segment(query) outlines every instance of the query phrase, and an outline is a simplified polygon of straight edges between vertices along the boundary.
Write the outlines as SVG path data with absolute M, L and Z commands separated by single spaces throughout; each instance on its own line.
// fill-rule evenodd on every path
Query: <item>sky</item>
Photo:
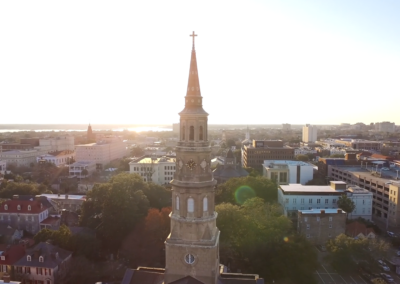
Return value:
M 217 124 L 330 124 L 391 121 L 400 124 L 399 108 L 400 104 L 400 0 L 375 1 L 369 0 L 258 0 L 237 1 L 233 0 L 133 1 L 72 0 L 66 1 L 23 1 L 0 1 L 0 124 L 168 124 L 179 122 L 178 113 L 183 109 L 186 92 L 192 42 L 189 36 L 195 30 L 198 69 L 204 109 L 210 114 L 208 123 Z

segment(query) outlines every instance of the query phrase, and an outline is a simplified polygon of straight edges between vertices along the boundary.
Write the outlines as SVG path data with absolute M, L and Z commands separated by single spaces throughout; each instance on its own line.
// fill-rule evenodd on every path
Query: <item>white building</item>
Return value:
M 276 180 L 278 184 L 304 184 L 313 179 L 314 165 L 306 162 L 301 161 L 281 160 L 265 160 L 263 166 L 263 176 L 269 179 Z
M 349 218 L 354 219 L 356 219 L 360 217 L 371 221 L 372 205 L 373 197 L 373 193 L 367 190 L 357 186 L 350 186 L 347 190 L 347 195 L 354 203 L 356 207 L 355 208 L 353 212 L 349 214 Z
M 176 168 L 176 162 L 175 158 L 165 157 L 158 158 L 146 157 L 135 160 L 129 163 L 130 167 L 130 173 L 134 173 L 140 175 L 144 181 L 151 181 L 160 185 L 168 184 L 173 178 Z
M 71 150 L 65 150 L 67 151 L 62 151 L 50 152 L 52 153 L 42 155 L 36 158 L 36 161 L 39 162 L 40 160 L 44 160 L 48 162 L 48 163 L 52 163 L 56 165 L 57 166 L 63 166 L 74 160 L 75 160 L 75 152 Z
M 6 173 L 7 169 L 6 164 L 7 166 L 7 162 L 4 160 L 0 160 L 0 174 L 4 174 L 3 175 Z
M 378 123 L 375 123 L 375 130 L 381 132 L 388 132 L 392 133 L 396 131 L 396 128 L 395 123 L 387 122 L 382 122 Z
M 308 148 L 309 147 L 302 147 L 300 148 L 296 148 L 294 151 L 294 155 L 296 156 L 302 154 L 300 155 L 315 154 L 317 153 L 317 150 Z
M 114 160 L 122 158 L 127 155 L 126 145 L 120 137 L 102 137 L 95 143 L 86 144 L 80 145 L 75 145 L 75 154 L 77 162 L 86 162 L 90 161 L 102 166 L 109 163 Z
M 356 204 L 355 214 L 349 214 L 348 218 L 356 218 L 361 217 L 365 219 L 371 220 L 372 212 L 372 195 L 356 187 L 351 187 L 347 189 L 346 183 L 341 181 L 331 181 L 329 186 L 316 186 L 314 185 L 306 186 L 299 184 L 280 185 L 278 189 L 278 202 L 282 207 L 286 216 L 296 216 L 298 210 L 325 209 L 331 209 L 338 208 L 337 203 L 339 197 L 345 194 Z
M 74 143 L 74 137 L 72 136 L 65 136 L 61 137 L 56 137 L 39 139 L 39 146 L 35 147 L 35 149 L 44 150 L 48 152 L 57 151 L 61 151 L 68 150 L 73 151 L 75 146 Z
M 69 165 L 69 176 L 76 176 L 79 178 L 84 178 L 96 171 L 96 163 L 92 161 L 79 161 Z M 87 175 L 83 175 L 82 172 L 83 170 L 87 170 L 88 174 Z
M 43 155 L 47 153 L 46 151 L 32 150 L 10 150 L 12 151 L 0 152 L 0 160 L 1 160 L 5 161 L 8 165 L 13 164 L 17 166 L 30 166 L 31 163 L 36 163 L 37 157 L 41 155 Z
M 313 143 L 317 141 L 317 127 L 315 126 L 311 126 L 310 124 L 306 124 L 306 126 L 303 126 L 302 135 L 302 141 L 308 143 Z

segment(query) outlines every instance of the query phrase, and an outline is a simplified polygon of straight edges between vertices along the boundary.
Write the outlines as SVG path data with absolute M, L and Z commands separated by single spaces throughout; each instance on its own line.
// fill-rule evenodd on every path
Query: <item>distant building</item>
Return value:
M 111 136 L 107 136 L 98 138 L 97 142 L 88 144 L 78 145 L 75 146 L 76 160 L 78 162 L 93 162 L 100 168 L 114 160 L 119 159 L 124 157 L 127 153 L 126 145 L 120 137 Z
M 46 198 L 42 197 L 27 196 L 21 195 L 14 195 L 13 199 L 3 202 L 0 206 L 0 224 L 6 224 L 11 226 L 11 227 L 26 231 L 32 234 L 36 234 L 38 232 L 42 229 L 42 224 L 49 216 L 49 210 L 52 206 L 50 202 Z
M 98 167 L 94 161 L 80 161 L 69 165 L 69 176 L 75 176 L 79 178 L 85 178 L 95 172 Z M 87 171 L 87 175 L 84 175 L 83 172 L 85 170 Z
M 263 166 L 263 176 L 269 179 L 274 180 L 279 184 L 305 184 L 309 181 L 313 179 L 314 165 L 305 162 L 299 161 L 277 160 L 265 160 Z
M 371 221 L 372 219 L 372 210 L 373 198 L 373 194 L 367 190 L 357 186 L 351 186 L 347 189 L 346 193 L 349 198 L 353 201 L 355 205 L 355 210 L 354 208 L 353 212 L 349 213 L 349 219 L 353 219 L 362 218 Z
M 337 209 L 337 202 L 340 196 L 346 194 L 346 183 L 335 181 L 330 183 L 330 185 L 323 186 L 295 184 L 283 185 L 279 185 L 278 190 L 278 202 L 282 207 L 286 216 L 292 217 L 296 216 L 298 210 L 325 209 Z
M 302 148 L 297 148 L 294 150 L 294 154 L 295 156 L 300 155 L 302 155 L 313 154 L 313 155 L 317 153 L 317 150 L 309 148 L 310 147 L 300 147 Z
M 344 234 L 346 229 L 346 212 L 340 209 L 313 209 L 309 210 L 298 210 L 297 229 L 298 233 L 304 235 L 308 241 L 314 244 L 325 245 L 328 240 L 336 238 L 339 234 Z
M 285 131 L 290 131 L 291 129 L 291 124 L 285 123 L 283 124 L 282 125 L 282 130 Z
M 341 165 L 330 165 L 328 168 L 328 176 L 332 179 L 338 181 L 344 181 L 348 183 L 362 188 L 372 193 L 373 194 L 372 215 L 389 226 L 400 226 L 400 204 L 399 200 L 400 188 L 399 173 L 400 169 L 399 167 L 391 168 L 385 171 L 380 169 L 377 171 L 373 169 L 367 168 L 367 165 L 364 166 L 360 165 L 349 166 Z
M 294 160 L 294 148 L 284 146 L 282 140 L 253 140 L 252 145 L 244 145 L 241 150 L 242 158 L 242 166 L 246 168 L 247 167 L 251 167 L 256 169 L 261 170 L 264 160 Z
M 317 141 L 317 127 L 315 126 L 311 126 L 310 124 L 306 124 L 306 126 L 303 126 L 302 135 L 302 141 L 306 143 L 313 143 Z
M 356 238 L 362 238 L 375 239 L 376 235 L 375 231 L 372 227 L 368 227 L 363 223 L 356 221 L 355 221 L 346 225 L 346 234 L 351 237 Z
M 64 137 L 47 138 L 39 139 L 39 146 L 34 148 L 49 152 L 56 151 L 63 151 L 68 150 L 73 151 L 75 146 L 74 143 L 74 137 L 72 136 L 62 136 Z
M 167 157 L 165 156 L 160 158 L 150 157 L 142 157 L 133 161 L 129 163 L 130 169 L 130 173 L 134 173 L 140 175 L 144 181 L 151 181 L 160 185 L 168 184 L 172 180 L 176 170 L 176 163 L 175 158 Z
M 395 123 L 387 122 L 381 122 L 379 123 L 375 123 L 375 130 L 379 132 L 386 132 L 393 133 L 397 130 L 396 129 Z
M 25 255 L 25 245 L 21 244 L 0 244 L 0 279 L 3 279 L 7 272 L 9 274 L 14 274 L 13 267 L 13 266 L 19 259 Z M 9 282 L 2 282 L 5 283 L 11 283 Z
M 7 169 L 7 162 L 4 160 L 0 160 L 0 174 L 4 174 L 3 175 L 6 173 Z
M 22 280 L 26 283 L 42 283 L 44 284 L 65 283 L 66 277 L 71 259 L 72 255 L 72 252 L 62 249 L 48 243 L 41 242 L 32 249 L 28 249 L 25 255 L 14 264 L 15 275 L 18 280 Z
M 223 165 L 217 165 L 217 167 L 213 172 L 213 176 L 215 180 L 219 183 L 223 183 L 227 181 L 228 179 L 238 177 L 244 177 L 249 175 L 249 173 L 245 170 L 244 170 L 240 164 L 237 164 L 236 159 L 231 149 L 228 151 Z
M 91 125 L 89 123 L 86 136 L 87 143 L 92 143 L 96 141 L 96 137 L 94 133 L 93 132 Z
M 382 142 L 378 141 L 374 141 L 359 139 L 342 139 L 340 140 L 336 140 L 336 143 L 344 145 L 344 146 L 352 148 L 358 150 L 371 150 L 380 151 L 380 150 L 382 146 Z
M 37 157 L 36 160 L 38 162 L 43 160 L 49 163 L 51 163 L 57 166 L 63 166 L 68 164 L 74 161 L 75 159 L 75 152 L 72 150 L 67 150 L 63 151 L 57 151 L 42 155 Z
M 31 164 L 35 164 L 38 156 L 43 155 L 47 153 L 47 151 L 31 150 L 11 150 L 13 151 L 0 152 L 0 160 L 1 160 L 5 161 L 8 165 L 25 166 L 30 166 Z
M 86 195 L 80 195 L 58 194 L 43 194 L 39 196 L 42 196 L 50 200 L 54 203 L 55 203 L 59 214 L 60 214 L 63 209 L 65 209 L 69 211 L 75 212 L 81 208 L 84 201 L 86 201 Z

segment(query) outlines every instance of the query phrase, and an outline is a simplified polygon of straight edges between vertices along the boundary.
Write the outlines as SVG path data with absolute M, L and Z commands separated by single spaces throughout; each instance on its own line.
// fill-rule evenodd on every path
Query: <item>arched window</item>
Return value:
M 176 202 L 175 200 L 176 205 L 175 203 L 176 207 L 176 210 L 179 210 L 179 203 L 180 199 L 179 196 L 176 196 Z
M 39 258 L 39 262 L 44 262 L 44 260 L 43 256 L 40 256 Z
M 199 140 L 202 141 L 203 139 L 203 126 L 200 126 L 199 129 Z
M 8 210 L 8 205 L 6 203 L 4 206 L 5 211 L 6 210 Z
M 194 211 L 194 199 L 190 197 L 189 199 L 188 197 L 187 204 L 187 210 L 189 213 L 193 213 Z
M 21 210 L 21 206 L 19 205 L 17 205 L 17 210 Z
M 208 199 L 209 198 L 205 197 L 203 199 L 203 211 L 208 211 Z
M 194 140 L 194 126 L 190 126 L 190 129 L 189 140 L 192 141 Z
M 185 128 L 184 124 L 181 128 L 181 133 L 182 131 L 181 135 L 182 133 L 182 138 L 181 138 L 183 142 L 185 139 Z
M 27 261 L 31 261 L 31 256 L 29 255 L 27 255 Z

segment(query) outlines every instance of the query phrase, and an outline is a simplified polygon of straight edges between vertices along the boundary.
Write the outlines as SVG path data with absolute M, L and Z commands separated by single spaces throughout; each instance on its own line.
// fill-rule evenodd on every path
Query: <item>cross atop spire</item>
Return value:
M 197 34 L 195 34 L 194 30 L 193 33 L 190 35 L 193 39 L 193 44 L 192 48 L 194 51 L 195 47 L 195 36 L 197 36 Z

